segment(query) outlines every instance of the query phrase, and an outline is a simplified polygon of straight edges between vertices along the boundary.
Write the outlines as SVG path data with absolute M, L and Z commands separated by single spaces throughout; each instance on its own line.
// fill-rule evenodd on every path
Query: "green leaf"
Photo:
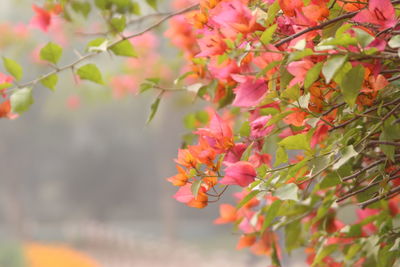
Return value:
M 23 72 L 22 67 L 15 61 L 11 59 L 4 57 L 3 58 L 3 62 L 4 66 L 9 73 L 18 80 L 19 80 L 22 78 Z
M 160 97 L 157 97 L 155 101 L 152 103 L 151 108 L 151 112 L 147 121 L 146 124 L 148 124 L 152 121 L 154 117 L 157 112 L 161 99 Z
M 84 80 L 88 80 L 99 84 L 103 84 L 104 83 L 102 77 L 100 70 L 99 70 L 95 64 L 88 64 L 81 67 L 77 70 L 77 73 L 80 78 Z
M 276 16 L 280 10 L 280 6 L 278 1 L 275 1 L 273 4 L 268 7 L 267 15 L 266 24 L 269 25 L 274 22 L 274 20 Z
M 267 72 L 280 64 L 281 64 L 281 61 L 273 61 L 270 63 L 258 73 L 257 72 L 256 78 L 259 78 L 265 75 Z
M 118 32 L 123 32 L 126 26 L 126 17 L 124 16 L 120 16 L 122 17 L 115 17 L 110 20 L 110 24 L 111 30 Z
M 294 112 L 295 111 L 284 111 L 286 112 L 279 113 L 275 115 L 274 114 L 268 122 L 267 122 L 266 126 L 270 126 L 277 123 L 277 122 L 282 120 L 284 118 L 290 114 Z
M 240 129 L 239 133 L 241 137 L 248 137 L 250 134 L 251 130 L 250 123 L 249 121 L 244 121 Z
M 11 111 L 14 113 L 22 114 L 24 112 L 28 110 L 30 106 L 34 103 L 34 101 L 32 93 L 32 88 L 24 88 L 19 90 L 18 90 L 11 95 L 10 99 L 11 107 Z
M 347 62 L 338 70 L 333 79 L 338 85 L 342 84 L 342 82 L 347 73 L 353 68 L 351 63 L 349 62 Z
M 237 206 L 237 209 L 240 209 L 241 208 L 246 204 L 260 193 L 260 190 L 253 190 L 243 198 Z
M 307 89 L 311 87 L 314 82 L 318 80 L 323 64 L 323 62 L 318 62 L 320 63 L 315 64 L 311 69 L 307 71 L 304 82 L 304 88 Z
M 141 15 L 141 9 L 139 4 L 135 2 L 132 2 L 131 13 L 135 15 Z
M 303 58 L 314 54 L 313 50 L 309 48 L 306 48 L 306 49 L 299 51 L 295 51 L 297 52 L 290 53 L 288 60 L 288 63 L 293 61 L 297 61 Z
M 146 0 L 147 4 L 153 8 L 153 9 L 157 10 L 157 4 L 158 0 Z
M 133 47 L 133 46 L 129 40 L 124 40 L 110 47 L 110 49 L 115 55 L 122 56 L 133 57 L 137 57 L 137 54 Z
M 260 41 L 265 45 L 269 44 L 271 42 L 272 38 L 273 35 L 277 28 L 277 24 L 274 24 L 267 28 L 262 34 L 260 38 Z
M 351 260 L 355 258 L 353 257 L 359 252 L 362 247 L 361 244 L 356 243 L 352 245 L 351 245 L 349 249 L 348 249 L 345 257 L 347 260 Z
M 353 146 L 351 145 L 346 147 L 341 150 L 341 156 L 339 160 L 332 166 L 333 170 L 337 170 L 349 160 L 354 157 L 358 155 L 359 154 L 355 151 Z
M 326 82 L 326 83 L 330 83 L 332 79 L 337 72 L 346 61 L 347 59 L 347 55 L 333 55 L 326 61 L 322 68 L 322 72 L 325 78 Z
M 58 76 L 56 74 L 52 74 L 54 75 L 51 75 L 41 80 L 41 83 L 46 87 L 52 90 L 53 92 L 55 89 L 56 84 L 57 86 L 58 80 Z
M 392 48 L 400 48 L 400 35 L 396 35 L 392 37 L 388 43 L 388 45 Z
M 245 150 L 242 155 L 241 157 L 241 161 L 248 161 L 249 158 L 251 154 L 253 149 L 254 143 L 252 142 Z
M 275 200 L 269 207 L 266 212 L 261 232 L 264 232 L 271 224 L 275 218 L 277 216 L 282 203 L 282 201 L 280 200 Z
M 298 248 L 301 244 L 301 233 L 302 229 L 301 228 L 301 224 L 299 220 L 298 220 L 285 226 L 285 243 L 286 249 L 289 253 L 294 249 Z
M 400 128 L 399 124 L 393 124 L 394 118 L 395 117 L 391 117 L 385 121 L 382 128 L 382 132 L 379 138 L 380 141 L 394 141 L 400 138 Z M 395 146 L 389 145 L 380 145 L 380 149 L 381 148 L 383 153 L 392 161 L 396 160 L 395 159 L 394 157 L 395 151 Z
M 340 177 L 335 173 L 330 173 L 326 176 L 325 176 L 321 183 L 319 183 L 319 188 L 322 189 L 326 189 L 337 185 L 341 183 Z
M 12 87 L 12 84 L 10 83 L 6 83 L 8 82 L 0 84 L 0 91 L 8 88 Z
M 87 51 L 92 52 L 103 52 L 107 50 L 108 48 L 108 40 L 105 38 L 101 37 L 90 41 L 87 45 L 86 48 Z
M 50 62 L 54 64 L 57 64 L 62 55 L 63 50 L 62 47 L 57 44 L 50 42 L 40 50 L 40 58 L 43 60 Z
M 294 85 L 290 87 L 287 87 L 281 94 L 281 96 L 282 98 L 286 98 L 292 100 L 297 100 L 300 96 L 300 86 L 297 84 Z
M 370 34 L 363 30 L 359 28 L 354 28 L 354 26 L 352 30 L 356 33 L 356 37 L 357 41 L 361 44 L 361 46 L 365 48 L 366 47 L 374 40 L 374 37 L 370 35 Z
M 301 150 L 305 150 L 309 151 L 310 149 L 310 143 L 305 133 L 301 134 L 299 134 L 291 136 L 289 136 L 280 141 L 278 144 L 286 148 L 287 149 Z
M 276 152 L 276 159 L 274 165 L 275 166 L 277 166 L 283 163 L 289 162 L 288 161 L 288 155 L 286 151 L 283 147 L 279 146 Z
M 280 187 L 275 190 L 274 195 L 275 196 L 282 200 L 291 200 L 298 201 L 298 192 L 299 190 L 296 184 L 292 183 L 288 183 L 290 184 L 286 184 Z
M 202 182 L 202 180 L 197 180 L 193 182 L 191 186 L 191 191 L 193 195 L 194 197 L 195 195 L 195 199 L 197 198 L 199 190 L 201 186 Z
M 358 95 L 361 89 L 364 78 L 365 68 L 361 65 L 357 65 L 357 66 L 351 69 L 344 77 L 341 84 L 340 83 L 340 88 L 343 95 L 345 101 L 350 107 L 354 106 Z
M 337 244 L 332 244 L 334 245 L 330 245 L 322 247 L 321 247 L 317 253 L 317 254 L 312 265 L 313 266 L 317 266 L 323 259 L 331 254 L 335 251 L 337 250 L 338 246 Z
M 108 0 L 95 0 L 95 5 L 100 9 L 104 10 L 110 8 L 111 4 L 112 3 Z
M 91 6 L 90 3 L 86 2 L 73 2 L 72 5 L 72 9 L 76 12 L 81 14 L 86 18 L 87 18 L 91 10 Z

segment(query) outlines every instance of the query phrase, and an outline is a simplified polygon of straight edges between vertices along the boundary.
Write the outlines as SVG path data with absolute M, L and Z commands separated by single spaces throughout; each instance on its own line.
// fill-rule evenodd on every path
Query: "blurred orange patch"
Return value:
M 28 263 L 28 267 L 98 267 L 101 266 L 89 257 L 82 253 L 74 250 L 66 246 L 60 245 L 46 245 L 35 243 L 29 243 L 24 245 L 24 251 L 26 259 Z

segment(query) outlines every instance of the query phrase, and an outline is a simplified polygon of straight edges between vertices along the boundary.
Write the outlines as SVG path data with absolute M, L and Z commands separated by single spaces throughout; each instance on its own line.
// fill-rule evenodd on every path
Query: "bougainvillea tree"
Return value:
M 211 203 L 223 202 L 224 194 L 233 191 L 237 203 L 220 204 L 220 217 L 214 221 L 218 224 L 230 223 L 239 234 L 238 249 L 248 247 L 254 254 L 270 256 L 273 266 L 280 266 L 282 255 L 299 248 L 304 249 L 307 263 L 313 266 L 393 266 L 400 263 L 400 89 L 400 24 L 399 17 L 400 1 L 380 0 L 199 0 L 173 1 L 170 12 L 161 11 L 166 4 L 155 0 L 146 0 L 147 4 L 156 11 L 142 16 L 139 8 L 144 5 L 132 0 L 49 0 L 33 6 L 31 26 L 53 35 L 54 39 L 38 51 L 38 58 L 53 69 L 30 81 L 24 79 L 22 67 L 14 59 L 3 57 L 4 68 L 11 75 L 0 73 L 3 100 L 0 109 L 0 117 L 16 119 L 34 103 L 33 92 L 40 84 L 55 90 L 60 72 L 71 69 L 78 82 L 87 81 L 110 84 L 118 97 L 133 92 L 155 92 L 155 100 L 150 109 L 149 121 L 155 116 L 159 105 L 166 94 L 185 91 L 208 107 L 185 117 L 185 124 L 193 132 L 185 137 L 184 145 L 178 151 L 176 162 L 177 174 L 166 179 L 178 188 L 174 199 L 191 207 L 204 208 Z M 100 37 L 91 36 L 85 48 L 76 53 L 79 58 L 64 65 L 58 64 L 65 46 L 57 35 L 65 25 L 76 23 L 77 18 L 88 22 L 96 12 L 102 16 Z M 184 62 L 180 76 L 168 81 L 168 68 L 162 68 L 161 60 L 150 53 L 153 36 L 144 36 L 164 22 L 168 25 L 164 35 L 181 51 Z M 103 80 L 100 68 L 91 61 L 102 53 L 134 58 L 127 61 L 132 71 L 116 75 L 110 82 Z M 151 69 L 160 68 L 139 86 L 133 72 L 143 70 L 141 63 Z M 149 19 L 156 19 L 156 23 L 135 32 L 130 27 Z

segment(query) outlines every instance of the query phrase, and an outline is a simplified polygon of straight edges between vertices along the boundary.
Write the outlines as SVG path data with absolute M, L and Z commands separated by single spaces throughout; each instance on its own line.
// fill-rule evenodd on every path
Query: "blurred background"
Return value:
M 143 78 L 158 76 L 171 81 L 180 71 L 181 62 L 177 58 L 178 53 L 161 34 L 169 25 L 164 23 L 162 29 L 137 41 L 141 59 L 129 60 L 103 55 L 95 60 L 108 81 L 105 86 L 76 82 L 70 72 L 62 73 L 56 93 L 38 85 L 34 89 L 35 102 L 31 110 L 16 120 L 1 119 L 0 141 L 0 267 L 61 267 L 100 266 L 109 267 L 144 266 L 266 266 L 266 258 L 257 258 L 244 251 L 235 251 L 237 236 L 230 226 L 218 226 L 211 223 L 219 216 L 217 203 L 202 210 L 188 208 L 172 199 L 176 189 L 164 179 L 175 174 L 174 159 L 181 144 L 181 137 L 188 132 L 181 123 L 186 113 L 200 109 L 202 104 L 193 104 L 190 97 L 183 95 L 171 95 L 163 99 L 160 109 L 152 123 L 146 126 L 150 106 L 156 95 L 149 93 L 136 97 L 136 91 Z M 23 0 L 2 0 L 0 4 L 0 54 L 21 62 L 25 73 L 24 82 L 52 70 L 38 59 L 38 50 L 50 40 L 63 45 L 65 49 L 61 65 L 74 61 L 77 57 L 72 48 L 80 52 L 92 36 L 82 33 L 80 38 L 73 37 L 76 32 L 101 29 L 101 20 L 94 14 L 90 24 L 78 23 L 65 30 L 56 22 L 48 35 L 28 25 L 33 15 L 32 2 L 40 6 L 44 2 Z M 150 20 L 131 28 L 133 32 L 154 21 Z M 168 3 L 164 3 L 164 10 L 170 10 Z M 143 7 L 143 12 L 154 12 Z

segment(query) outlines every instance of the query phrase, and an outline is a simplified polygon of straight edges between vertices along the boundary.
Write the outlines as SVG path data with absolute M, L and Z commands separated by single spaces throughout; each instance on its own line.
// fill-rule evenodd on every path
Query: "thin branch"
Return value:
M 385 162 L 385 159 L 381 159 L 366 167 L 349 176 L 343 178 L 342 181 L 347 181 L 357 177 L 357 176 L 374 167 L 380 164 Z
M 302 35 L 312 31 L 322 29 L 325 27 L 342 20 L 344 19 L 348 19 L 353 17 L 360 11 L 356 11 L 354 12 L 346 13 L 346 14 L 339 16 L 334 19 L 324 22 L 316 26 L 312 27 L 310 27 L 306 29 L 281 40 L 277 43 L 276 42 L 275 46 L 278 47 L 293 40 L 294 39 Z
M 388 141 L 377 141 L 373 140 L 375 141 L 370 141 L 368 145 L 377 145 L 375 144 L 382 145 L 396 146 L 400 146 L 400 143 L 396 142 Z
M 369 205 L 379 201 L 383 199 L 388 199 L 392 197 L 394 197 L 395 194 L 400 193 L 400 186 L 398 186 L 388 192 L 384 194 L 380 195 L 368 200 L 358 204 L 363 209 Z
M 347 103 L 343 102 L 338 104 L 337 104 L 333 106 L 328 110 L 322 113 L 322 116 L 325 116 L 332 112 L 332 111 L 345 105 Z
M 171 18 L 188 12 L 197 9 L 199 6 L 199 4 L 196 4 L 180 10 L 175 12 L 173 12 L 166 16 L 161 19 L 157 22 L 137 33 L 126 36 L 120 39 L 115 41 L 108 45 L 106 51 L 112 47 L 126 40 L 145 34 L 145 33 L 154 29 L 163 23 Z M 18 88 L 30 87 L 35 85 L 42 80 L 68 69 L 73 69 L 77 65 L 82 62 L 86 60 L 96 56 L 99 54 L 103 53 L 103 51 L 95 51 L 97 52 L 92 52 L 85 55 L 79 58 L 74 62 L 73 62 L 41 76 L 29 82 L 22 84 L 18 85 L 17 88 L 13 88 L 8 91 L 14 90 Z
M 371 188 L 375 186 L 380 184 L 380 183 L 384 181 L 380 180 L 375 182 L 374 182 L 360 189 L 349 193 L 342 196 L 336 200 L 336 202 L 340 202 L 350 197 L 366 191 Z M 396 176 L 391 177 L 386 181 L 390 181 L 395 179 L 400 178 L 400 175 L 396 175 Z
M 353 118 L 338 125 L 328 130 L 330 131 L 337 130 L 335 129 L 342 128 L 353 122 L 363 116 L 359 114 L 356 114 Z M 397 104 L 399 101 L 400 103 L 400 98 L 394 100 L 382 105 L 382 107 L 391 106 L 389 105 Z M 378 107 L 373 107 L 375 108 L 371 108 L 363 112 L 362 114 L 367 114 L 375 111 L 378 110 Z
M 368 134 L 355 144 L 356 146 L 362 143 L 378 129 L 389 117 L 395 113 L 398 108 L 400 108 L 400 103 L 398 103 L 394 108 L 383 117 L 379 123 L 375 125 L 375 126 Z

